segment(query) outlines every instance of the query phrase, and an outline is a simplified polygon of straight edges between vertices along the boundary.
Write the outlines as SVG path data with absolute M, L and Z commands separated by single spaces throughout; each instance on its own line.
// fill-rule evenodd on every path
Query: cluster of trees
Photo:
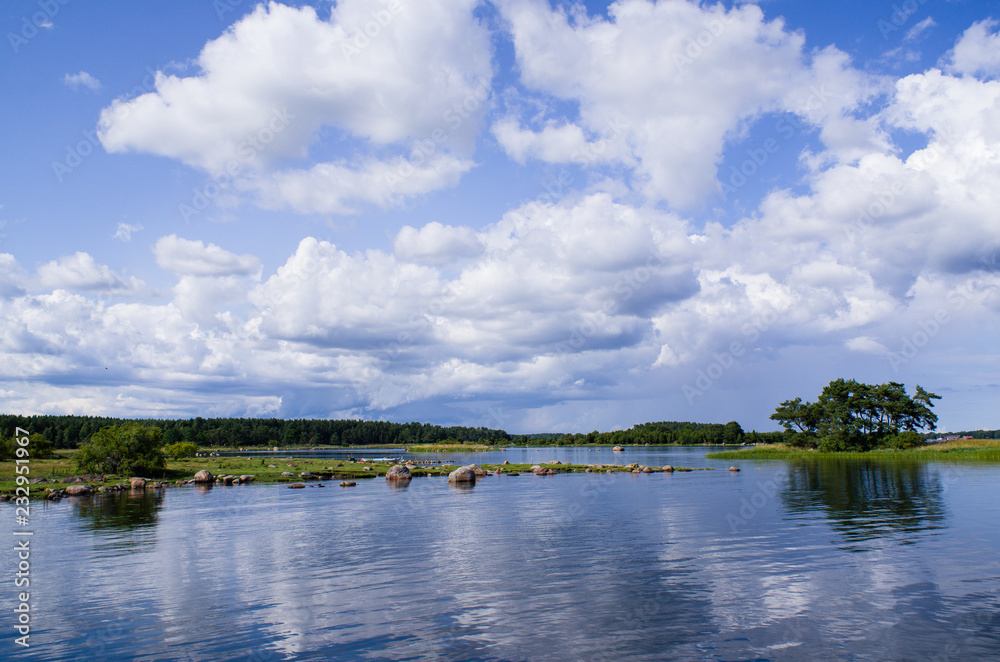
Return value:
M 827 451 L 868 450 L 878 447 L 907 448 L 924 444 L 924 437 L 916 431 L 925 428 L 932 430 L 936 427 L 937 417 L 932 411 L 933 400 L 941 398 L 917 385 L 914 397 L 908 396 L 904 385 L 894 382 L 877 385 L 870 385 L 851 380 L 838 379 L 828 383 L 815 403 L 804 402 L 799 398 L 783 401 L 769 418 L 782 424 L 786 431 L 785 440 L 793 445 L 816 448 Z
M 445 442 L 511 443 L 511 436 L 502 430 L 456 426 L 450 427 L 417 423 L 395 423 L 380 421 L 300 419 L 197 418 L 184 420 L 139 419 L 134 421 L 103 417 L 65 416 L 34 416 L 0 415 L 0 436 L 12 436 L 17 426 L 40 434 L 57 448 L 77 448 L 103 428 L 132 422 L 160 428 L 166 446 L 184 442 L 206 447 L 277 446 L 281 447 L 330 445 L 353 446 L 396 445 Z
M 89 473 L 111 474 L 125 476 L 150 476 L 162 474 L 167 464 L 163 450 L 163 435 L 160 428 L 132 422 L 102 428 L 80 447 L 75 457 L 76 463 L 81 471 Z
M 638 424 L 629 429 L 609 432 L 594 431 L 586 434 L 545 435 L 532 435 L 515 438 L 515 443 L 570 446 L 588 444 L 631 445 L 670 445 L 674 444 L 698 445 L 739 444 L 746 440 L 747 435 L 736 421 L 731 421 L 725 424 L 717 424 L 665 421 Z
M 42 435 L 38 433 L 29 434 L 28 449 L 29 457 L 42 459 L 52 457 L 54 453 L 51 443 Z M 16 450 L 19 446 L 16 442 L 15 432 L 9 436 L 0 433 L 0 461 L 12 459 L 16 458 Z

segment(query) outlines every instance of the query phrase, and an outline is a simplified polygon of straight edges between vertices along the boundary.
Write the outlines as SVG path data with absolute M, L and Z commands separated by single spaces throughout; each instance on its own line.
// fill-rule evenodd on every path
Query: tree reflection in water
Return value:
M 164 496 L 164 490 L 157 489 L 127 491 L 116 493 L 110 492 L 83 499 L 74 499 L 74 507 L 81 523 L 85 528 L 94 531 L 133 531 L 139 529 L 154 529 L 157 523 Z
M 858 552 L 866 548 L 860 543 L 880 538 L 894 539 L 903 544 L 912 544 L 927 533 L 944 527 L 945 514 L 940 477 L 923 462 L 873 459 L 825 459 L 789 462 L 789 481 L 782 494 L 782 499 L 791 514 L 806 514 L 821 510 L 846 541 L 845 549 Z

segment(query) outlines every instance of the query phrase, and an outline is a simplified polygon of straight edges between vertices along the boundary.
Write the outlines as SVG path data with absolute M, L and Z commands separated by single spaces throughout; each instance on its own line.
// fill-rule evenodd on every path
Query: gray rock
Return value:
M 73 484 L 68 486 L 62 491 L 65 495 L 72 496 L 88 496 L 94 493 L 91 487 L 84 485 Z
M 462 466 L 451 472 L 448 477 L 448 482 L 453 483 L 469 483 L 474 484 L 476 481 L 476 471 L 470 466 Z
M 402 465 L 394 465 L 386 472 L 386 480 L 408 480 L 412 478 L 412 475 L 407 467 Z
M 306 487 L 307 486 L 303 483 L 294 483 L 290 485 L 287 487 L 290 489 L 302 489 Z
M 195 483 L 210 483 L 214 482 L 214 477 L 212 473 L 206 470 L 201 470 L 196 473 L 193 479 Z
M 143 489 L 146 487 L 147 479 L 139 477 L 133 477 L 129 479 L 130 489 Z
M 341 487 L 352 487 L 357 485 L 358 484 L 354 481 L 342 481 L 340 484 Z

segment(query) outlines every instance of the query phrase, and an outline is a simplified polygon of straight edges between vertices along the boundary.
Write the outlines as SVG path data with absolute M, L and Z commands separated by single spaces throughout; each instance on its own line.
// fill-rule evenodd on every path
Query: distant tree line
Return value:
M 750 435 L 755 435 L 759 433 L 745 433 L 738 422 L 732 421 L 724 424 L 664 421 L 638 424 L 627 430 L 604 432 L 593 431 L 589 433 L 554 435 L 524 435 L 514 438 L 515 443 L 568 446 L 591 444 L 626 445 L 703 445 L 736 444 L 744 443 Z
M 907 395 L 904 384 L 893 382 L 877 385 L 864 384 L 853 380 L 837 379 L 828 384 L 815 402 L 804 402 L 799 398 L 781 402 L 770 418 L 782 424 L 786 432 L 784 440 L 791 445 L 815 448 L 825 451 L 868 450 L 880 447 L 905 448 L 922 445 L 925 439 L 918 431 L 925 428 L 934 431 L 938 417 L 932 412 L 933 400 L 941 398 L 917 385 L 914 397 Z
M 103 428 L 130 423 L 159 428 L 162 433 L 162 443 L 168 446 L 184 442 L 204 447 L 234 448 L 256 446 L 371 446 L 450 442 L 476 442 L 490 444 L 511 443 L 511 436 L 502 430 L 456 426 L 447 427 L 418 423 L 396 423 L 380 421 L 258 418 L 197 418 L 182 420 L 136 419 L 77 416 L 27 416 L 0 414 L 0 438 L 13 437 L 17 426 L 39 434 L 56 448 L 76 448 L 88 441 Z

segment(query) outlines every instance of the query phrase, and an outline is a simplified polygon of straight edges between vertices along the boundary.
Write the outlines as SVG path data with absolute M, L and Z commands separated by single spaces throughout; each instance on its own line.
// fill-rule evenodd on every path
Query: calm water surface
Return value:
M 396 490 L 376 478 L 346 490 L 334 484 L 300 490 L 268 485 L 171 489 L 138 497 L 103 497 L 32 506 L 32 647 L 26 652 L 15 645 L 10 615 L 0 658 L 39 660 L 512 660 L 1000 660 L 1000 466 L 853 462 L 740 462 L 742 472 L 730 475 L 728 462 L 705 460 L 703 448 L 630 450 L 550 449 L 447 457 L 451 461 L 543 460 L 669 464 L 717 469 L 687 473 L 487 477 L 471 489 L 456 489 L 441 478 L 420 478 Z M 12 541 L 13 507 L 0 507 L 0 535 Z M 2 559 L 6 576 L 13 577 L 14 555 L 9 550 Z M 3 603 L 12 606 L 16 589 L 7 581 Z

